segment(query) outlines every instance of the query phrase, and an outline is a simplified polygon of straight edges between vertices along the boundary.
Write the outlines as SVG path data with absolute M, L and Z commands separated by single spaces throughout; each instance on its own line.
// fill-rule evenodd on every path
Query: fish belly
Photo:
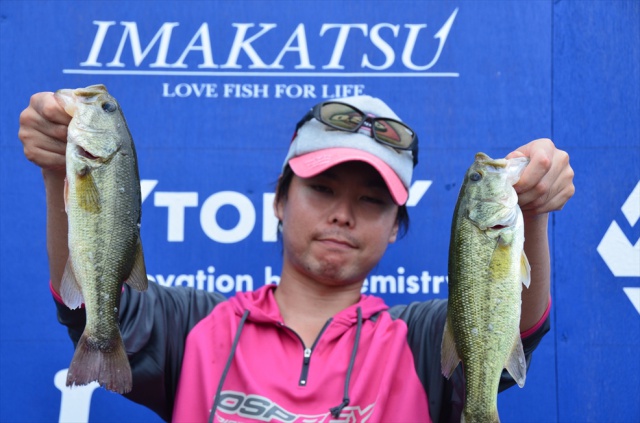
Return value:
M 458 353 L 462 361 L 466 380 L 465 421 L 489 422 L 498 421 L 497 404 L 498 386 L 503 369 L 514 347 L 514 336 L 519 338 L 520 298 L 521 291 L 518 269 L 519 261 L 515 258 L 513 246 L 501 244 L 495 240 L 487 237 L 469 223 L 463 222 L 459 231 L 468 235 L 460 241 L 460 247 L 452 263 L 452 279 L 450 283 L 449 306 L 451 310 L 451 323 Z
M 129 365 L 119 330 L 118 317 L 119 302 L 123 283 L 132 271 L 139 234 L 139 193 L 131 183 L 136 179 L 124 159 L 116 156 L 109 165 L 94 169 L 89 174 L 69 179 L 69 191 L 67 209 L 69 220 L 69 252 L 71 267 L 83 296 L 86 313 L 86 326 L 69 369 L 68 384 L 82 385 L 95 380 L 108 389 L 120 392 L 126 392 L 131 389 L 131 377 Z M 77 179 L 92 177 L 99 196 L 99 208 L 88 210 L 86 206 L 81 206 L 79 197 L 83 181 Z

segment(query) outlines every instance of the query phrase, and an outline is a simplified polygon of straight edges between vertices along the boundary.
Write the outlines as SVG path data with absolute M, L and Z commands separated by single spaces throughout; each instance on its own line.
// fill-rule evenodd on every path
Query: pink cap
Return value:
M 296 175 L 303 178 L 312 177 L 336 165 L 349 161 L 360 161 L 370 164 L 379 172 L 386 184 L 394 201 L 399 205 L 405 204 L 408 198 L 408 190 L 410 186 L 414 165 L 412 152 L 407 150 L 398 150 L 378 142 L 372 138 L 369 132 L 365 133 L 361 132 L 355 133 L 337 130 L 326 125 L 315 119 L 311 119 L 300 127 L 291 144 L 284 165 L 289 164 Z M 381 100 L 368 96 L 359 96 L 336 99 L 338 101 L 353 105 L 364 112 L 380 117 L 386 117 L 400 120 L 394 112 Z
M 372 166 L 379 172 L 386 184 L 394 200 L 398 205 L 402 205 L 407 201 L 408 193 L 402 182 L 395 172 L 381 159 L 373 155 L 362 150 L 347 148 L 340 148 L 338 147 L 319 150 L 296 157 L 289 160 L 289 164 L 294 173 L 302 178 L 307 178 L 315 176 L 328 169 L 338 164 L 350 161 L 360 161 L 368 163 Z

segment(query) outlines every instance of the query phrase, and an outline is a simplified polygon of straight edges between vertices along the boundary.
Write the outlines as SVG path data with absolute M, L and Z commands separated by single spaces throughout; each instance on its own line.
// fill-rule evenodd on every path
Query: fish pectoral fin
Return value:
M 448 379 L 454 372 L 461 360 L 457 352 L 455 341 L 451 328 L 447 321 L 445 322 L 441 350 L 441 370 L 443 375 Z
M 520 279 L 523 284 L 529 289 L 531 278 L 531 267 L 526 255 L 523 250 L 521 257 L 520 265 Z
M 101 209 L 99 192 L 94 179 L 90 170 L 87 170 L 85 174 L 77 176 L 76 185 L 76 194 L 78 199 L 78 203 L 81 208 L 92 213 L 99 213 Z
M 139 237 L 138 238 L 136 249 L 134 265 L 131 273 L 125 282 L 130 286 L 138 291 L 142 291 L 146 290 L 148 286 L 148 282 L 141 241 Z
M 64 190 L 63 192 L 64 194 L 63 199 L 64 197 L 65 212 L 68 213 L 68 205 L 69 187 L 69 183 L 67 177 L 65 177 L 64 182 Z
M 519 334 L 516 334 L 514 344 L 512 348 L 511 353 L 507 360 L 505 367 L 514 380 L 515 380 L 519 387 L 523 387 L 525 383 L 527 367 L 522 343 Z
M 77 280 L 73 271 L 70 258 L 68 259 L 64 269 L 61 283 L 60 294 L 65 305 L 71 309 L 79 308 L 84 302 L 84 298 L 82 293 L 82 289 Z

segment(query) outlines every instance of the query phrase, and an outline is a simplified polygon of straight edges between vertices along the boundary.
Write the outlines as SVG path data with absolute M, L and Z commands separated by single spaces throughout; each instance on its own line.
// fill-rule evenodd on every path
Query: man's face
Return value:
M 287 195 L 276 204 L 276 214 L 282 222 L 284 252 L 283 275 L 290 271 L 294 275 L 327 285 L 340 286 L 362 282 L 384 253 L 389 243 L 395 241 L 398 229 L 397 218 L 398 206 L 394 203 L 384 182 L 378 172 L 371 166 L 362 162 L 348 162 L 329 169 L 316 177 L 303 179 L 294 175 Z

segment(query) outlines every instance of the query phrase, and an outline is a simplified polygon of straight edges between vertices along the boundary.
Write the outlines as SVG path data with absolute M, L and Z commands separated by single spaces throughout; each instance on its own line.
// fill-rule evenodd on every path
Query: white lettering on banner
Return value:
M 351 96 L 362 95 L 364 91 L 364 85 L 339 84 L 335 84 L 332 86 L 323 83 L 322 88 L 322 98 L 329 98 L 344 97 Z
M 211 292 L 219 292 L 225 294 L 247 291 L 252 291 L 261 285 L 255 285 L 253 276 L 248 274 L 216 274 L 216 267 L 209 265 L 206 270 L 199 269 L 193 274 L 164 274 L 147 275 L 149 280 L 163 286 L 180 286 L 194 288 Z M 441 288 L 442 284 L 447 285 L 449 276 L 443 275 L 431 275 L 429 271 L 423 270 L 414 274 L 406 274 L 405 267 L 399 266 L 395 275 L 369 275 L 365 280 L 362 289 L 363 293 L 392 295 L 397 294 L 401 295 L 406 294 L 412 295 L 433 294 L 437 295 L 443 293 Z M 272 266 L 264 266 L 264 277 L 262 285 L 276 284 L 280 283 L 280 276 L 273 272 Z
M 274 84 L 226 83 L 222 84 L 214 83 L 189 83 L 183 82 L 175 84 L 164 82 L 162 86 L 162 98 L 185 98 L 189 97 L 214 99 L 221 98 L 266 98 L 285 99 L 333 98 L 362 95 L 366 89 L 364 84 L 322 84 L 318 86 L 311 84 Z
M 417 204 L 424 195 L 431 185 L 433 181 L 427 180 L 415 180 L 412 184 L 409 190 L 409 196 L 406 205 L 408 207 L 412 207 L 417 205 Z
M 264 283 L 265 285 L 272 284 L 276 284 L 276 285 L 280 283 L 280 276 L 276 274 L 273 274 L 273 272 L 271 266 L 267 266 L 266 265 L 264 274 L 265 276 Z
M 200 97 L 209 98 L 218 98 L 217 85 L 216 83 L 202 83 L 198 84 L 194 83 L 180 83 L 172 86 L 168 83 L 163 83 L 162 97 L 175 97 L 184 98 L 194 96 L 200 98 Z
M 275 98 L 284 98 L 282 97 L 291 98 L 316 98 L 315 90 L 315 86 L 310 84 L 299 85 L 297 84 L 275 84 Z
M 154 189 L 158 182 L 157 180 L 142 180 L 140 181 L 141 189 L 141 202 L 144 202 L 148 196 L 153 190 Z
M 224 84 L 224 98 L 269 98 L 268 92 L 269 84 Z
M 205 290 L 209 292 L 219 292 L 225 294 L 233 292 L 250 291 L 254 290 L 253 276 L 245 274 L 234 275 L 225 274 L 215 275 L 215 266 L 208 266 L 206 272 L 201 269 L 197 270 L 195 274 L 172 274 L 164 275 L 160 274 L 152 275 L 147 275 L 149 280 L 163 286 L 181 286 Z
M 636 240 L 634 245 L 627 237 L 618 223 L 614 219 L 597 247 L 598 252 L 615 277 L 640 277 L 640 239 Z M 640 219 L 640 180 L 624 203 L 621 209 L 628 223 L 632 228 Z M 640 315 L 640 287 L 625 287 L 622 289 Z
M 203 203 L 200 215 L 200 221 L 202 228 L 207 236 L 211 239 L 223 243 L 236 243 L 246 238 L 251 232 L 255 224 L 256 216 L 255 210 L 250 200 L 245 196 L 239 193 L 231 191 L 223 191 L 212 195 Z M 233 206 L 239 213 L 239 217 L 237 225 L 231 229 L 224 229 L 218 225 L 216 215 L 222 206 Z
M 404 267 L 398 267 L 397 271 L 397 275 L 371 275 L 366 279 L 361 292 L 367 292 L 373 294 L 440 294 L 440 285 L 443 283 L 448 284 L 448 276 L 440 275 L 431 276 L 429 271 L 423 271 L 419 274 L 409 275 L 405 275 L 405 271 Z
M 89 422 L 89 414 L 92 394 L 99 386 L 98 382 L 93 382 L 87 385 L 70 387 L 66 386 L 66 382 L 68 369 L 62 369 L 55 374 L 54 379 L 54 385 L 61 393 L 61 399 L 59 421 L 61 423 L 73 422 L 78 423 L 85 423 Z
M 275 193 L 263 193 L 263 215 L 262 238 L 263 242 L 276 242 L 278 239 L 277 235 L 278 219 L 274 212 L 273 205 L 275 198 Z
M 198 204 L 198 192 L 184 192 L 180 193 L 172 192 L 156 192 L 154 196 L 154 205 L 157 207 L 167 207 L 168 213 L 167 238 L 168 242 L 180 242 L 184 241 L 184 233 L 185 207 L 196 207 Z
M 410 33 L 402 55 L 402 60 L 406 67 L 413 70 L 422 71 L 429 69 L 437 63 L 445 44 L 449 33 L 458 11 L 457 7 L 439 31 L 433 37 L 439 39 L 439 44 L 437 52 L 431 62 L 424 66 L 420 66 L 414 65 L 411 58 L 413 49 L 407 49 L 407 45 L 415 45 L 419 31 L 424 27 L 421 25 L 405 25 L 410 29 Z
M 256 209 L 250 199 L 242 193 L 231 191 L 222 191 L 213 194 L 206 198 L 200 209 L 200 225 L 205 235 L 213 241 L 221 243 L 236 243 L 244 240 L 254 231 L 256 220 Z M 185 233 L 186 209 L 199 207 L 199 194 L 195 192 L 174 192 L 156 191 L 154 195 L 154 206 L 167 208 L 167 242 L 185 242 Z M 262 200 L 262 242 L 277 242 L 278 221 L 274 214 L 273 207 L 274 193 L 263 193 Z M 412 207 L 417 205 L 431 185 L 432 181 L 415 180 L 410 188 L 410 194 L 407 206 Z M 225 229 L 218 223 L 218 216 L 220 209 L 226 206 L 232 207 L 238 214 L 239 218 L 233 227 Z M 158 183 L 157 180 L 143 180 L 141 182 L 142 202 L 153 192 Z
M 400 30 L 400 25 L 392 25 L 388 23 L 382 23 L 373 26 L 370 33 L 370 38 L 373 45 L 375 45 L 383 54 L 386 60 L 380 65 L 375 65 L 369 61 L 370 60 L 366 52 L 362 58 L 361 67 L 376 70 L 384 70 L 390 67 L 395 62 L 395 52 L 392 47 L 384 40 L 380 34 L 380 29 L 385 28 L 390 29 L 395 39 L 397 38 Z
M 311 54 L 308 40 L 310 32 L 303 23 L 298 23 L 270 63 L 266 58 L 267 54 L 259 49 L 266 45 L 271 49 L 275 39 L 282 39 L 280 31 L 290 31 L 289 27 L 279 27 L 274 23 L 232 23 L 236 33 L 227 49 L 214 51 L 229 45 L 216 34 L 210 31 L 209 23 L 203 21 L 197 29 L 185 28 L 194 33 L 187 45 L 176 47 L 172 37 L 179 30 L 180 22 L 163 22 L 153 35 L 146 33 L 142 34 L 136 21 L 92 21 L 97 28 L 87 59 L 79 63 L 81 69 L 64 69 L 63 73 L 105 73 L 96 68 L 126 68 L 112 73 L 132 74 L 132 67 L 136 69 L 135 74 L 187 75 L 182 69 L 188 69 L 187 58 L 196 56 L 198 60 L 197 68 L 201 70 L 190 74 L 233 75 L 252 75 L 257 73 L 243 72 L 202 71 L 214 69 L 242 71 L 245 66 L 248 70 L 270 71 L 257 74 L 280 76 L 284 74 L 272 72 L 285 69 L 282 61 L 287 55 L 295 57 L 292 66 L 295 71 L 287 74 L 293 76 L 378 76 L 395 65 L 399 56 L 404 71 L 384 75 L 458 77 L 458 72 L 425 73 L 436 65 L 440 58 L 458 12 L 457 7 L 432 38 L 423 35 L 429 25 L 425 23 L 399 24 L 384 22 L 371 25 L 367 23 L 324 23 L 320 27 L 313 45 L 320 45 L 331 52 L 328 62 L 318 66 L 311 61 L 311 57 L 318 58 L 319 54 Z M 349 73 L 342 63 L 344 56 L 357 54 L 349 47 L 364 40 L 369 42 L 363 46 L 358 46 L 360 69 L 367 72 Z M 435 50 L 434 56 L 419 64 L 413 54 L 417 51 Z M 127 45 L 131 52 L 132 63 L 125 63 L 123 54 Z M 216 52 L 218 59 L 226 50 L 227 56 L 223 64 L 216 63 Z M 372 57 L 381 55 L 383 59 L 374 64 Z M 147 68 L 164 71 L 140 71 L 146 64 Z M 120 37 L 116 50 L 111 49 L 117 39 L 113 37 Z M 241 57 L 249 59 L 248 65 L 241 64 Z M 144 47 L 140 39 L 151 40 Z M 429 46 L 437 40 L 437 48 Z M 323 71 L 313 73 L 307 71 L 319 69 Z M 188 86 L 182 86 L 183 93 L 188 90 Z M 395 48 L 402 50 L 398 55 Z

